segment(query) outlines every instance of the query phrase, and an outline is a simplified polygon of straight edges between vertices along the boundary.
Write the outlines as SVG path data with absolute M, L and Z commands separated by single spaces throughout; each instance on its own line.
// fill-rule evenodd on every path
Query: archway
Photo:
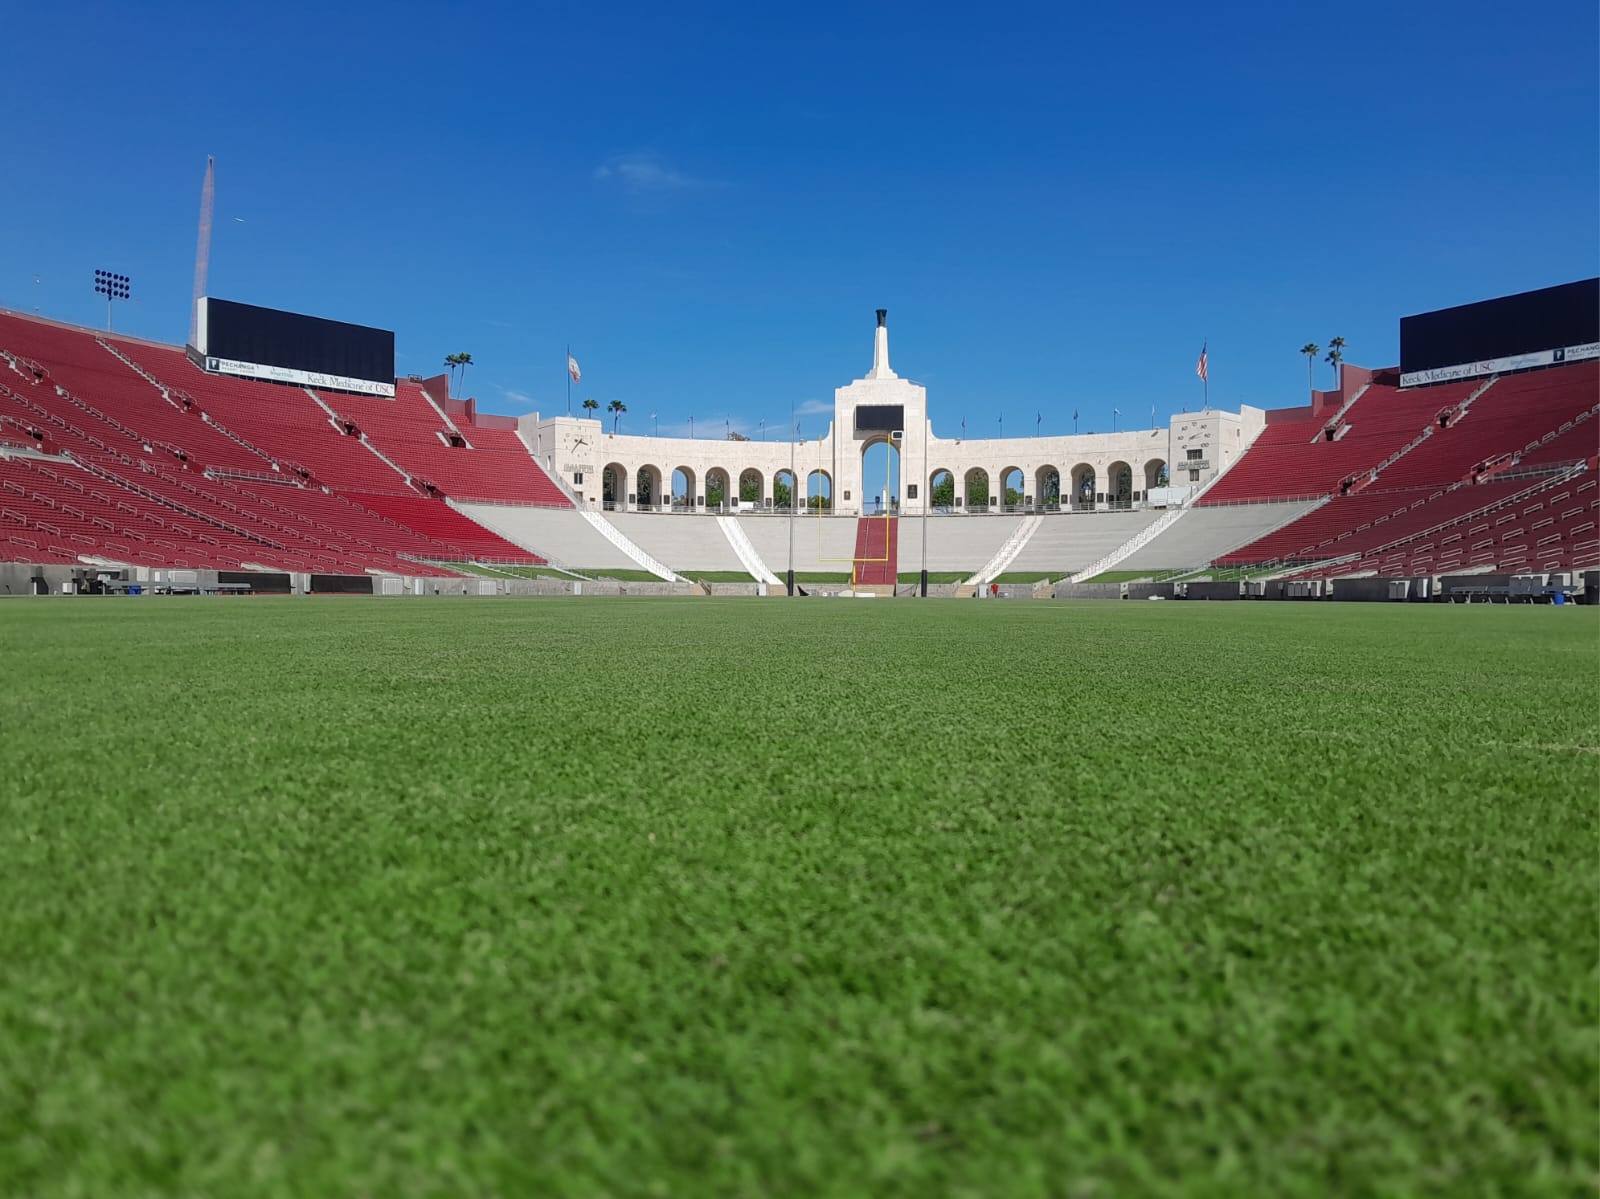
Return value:
M 730 495 L 730 480 L 728 471 L 720 467 L 712 467 L 705 474 L 705 506 L 708 511 L 719 511 L 724 510 Z
M 963 482 L 963 504 L 968 511 L 987 511 L 990 500 L 989 477 L 987 471 L 979 467 L 973 467 L 966 472 Z
M 833 508 L 832 497 L 832 479 L 826 470 L 815 469 L 808 474 L 806 484 L 806 506 L 809 511 L 829 511 Z
M 628 487 L 628 472 L 621 464 L 613 463 L 605 465 L 602 474 L 602 506 L 606 511 L 623 511 L 627 509 Z
M 1058 469 L 1049 465 L 1038 468 L 1035 475 L 1035 486 L 1036 508 L 1042 511 L 1055 511 L 1060 509 L 1061 476 Z
M 930 474 L 930 496 L 933 512 L 949 512 L 955 507 L 955 478 L 952 471 L 947 468 L 937 468 Z
M 1143 469 L 1146 499 L 1150 490 L 1169 486 L 1169 472 L 1167 464 L 1164 460 L 1157 458 L 1146 462 Z
M 651 510 L 662 504 L 662 479 L 660 469 L 653 465 L 643 465 L 637 472 L 635 482 L 635 492 L 639 510 Z
M 786 467 L 774 473 L 772 501 L 775 510 L 788 511 L 795 502 L 795 474 Z
M 740 473 L 738 498 L 742 504 L 762 506 L 764 498 L 763 491 L 764 478 L 760 471 L 753 468 L 746 468 Z
M 1072 510 L 1093 511 L 1096 505 L 1097 475 L 1092 465 L 1081 463 L 1072 468 L 1070 476 L 1071 482 L 1070 503 Z
M 862 462 L 860 510 L 863 515 L 878 515 L 896 513 L 900 505 L 900 448 L 890 440 L 881 438 L 867 444 L 862 453 Z
M 1001 502 L 1006 512 L 1018 512 L 1022 510 L 1027 498 L 1024 474 L 1020 467 L 1009 466 L 1002 469 L 1000 476 L 1001 483 L 999 488 Z
M 680 466 L 673 471 L 671 502 L 673 511 L 694 511 L 696 506 L 695 473 L 691 468 Z
M 1133 479 L 1132 468 L 1125 462 L 1119 461 L 1113 463 L 1108 470 L 1107 489 L 1108 505 L 1114 509 L 1129 509 L 1132 505 Z

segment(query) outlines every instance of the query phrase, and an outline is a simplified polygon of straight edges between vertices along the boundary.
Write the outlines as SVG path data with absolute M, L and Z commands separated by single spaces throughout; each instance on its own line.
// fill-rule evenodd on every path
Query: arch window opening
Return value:
M 863 515 L 886 515 L 898 513 L 900 506 L 900 455 L 898 447 L 888 440 L 877 440 L 864 449 L 862 459 L 862 490 L 860 510 Z

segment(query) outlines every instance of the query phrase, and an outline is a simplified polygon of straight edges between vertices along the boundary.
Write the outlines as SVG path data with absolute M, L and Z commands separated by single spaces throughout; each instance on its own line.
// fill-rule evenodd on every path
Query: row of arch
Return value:
M 702 480 L 691 467 L 678 466 L 669 475 L 658 465 L 646 464 L 631 472 L 618 462 L 606 465 L 602 473 L 602 496 L 605 509 L 684 510 L 706 508 L 717 510 L 731 508 L 735 501 L 759 504 L 764 507 L 788 508 L 795 493 L 795 473 L 785 467 L 774 472 L 770 479 L 756 468 L 746 468 L 738 474 L 736 488 L 731 470 L 718 467 L 707 470 Z M 819 468 L 808 472 L 800 499 L 805 506 L 831 509 L 833 490 L 832 473 Z
M 1145 498 L 1150 490 L 1168 485 L 1168 465 L 1163 458 L 1151 458 L 1137 473 L 1129 462 L 1115 461 L 1101 475 L 1093 465 L 1081 462 L 1070 469 L 1064 483 L 1060 469 L 1053 465 L 1039 466 L 1030 480 L 1019 465 L 1001 468 L 996 481 L 984 467 L 971 467 L 958 478 L 950 468 L 937 467 L 929 472 L 929 492 L 934 508 L 1055 510 L 1061 508 L 1088 510 L 1103 506 L 1124 507 Z M 616 462 L 602 468 L 603 505 L 608 509 L 687 510 L 732 508 L 735 501 L 779 508 L 789 507 L 795 494 L 795 473 L 783 467 L 768 476 L 756 468 L 745 468 L 735 477 L 730 470 L 718 467 L 706 471 L 703 480 L 691 467 L 679 466 L 668 473 L 654 463 L 631 470 Z M 800 501 L 805 508 L 833 508 L 833 479 L 829 471 L 819 468 L 807 472 Z
M 1146 497 L 1148 491 L 1169 485 L 1168 465 L 1163 458 L 1146 460 L 1138 474 L 1127 461 L 1113 461 L 1102 476 L 1091 463 L 1078 463 L 1067 473 L 1065 490 L 1061 473 L 1055 465 L 1039 466 L 1030 481 L 1018 465 L 1000 469 L 997 487 L 986 468 L 971 467 L 958 479 L 951 469 L 936 467 L 929 473 L 931 496 L 935 507 L 996 508 L 1000 507 L 1045 510 L 1059 508 L 1090 509 L 1101 506 L 1127 506 Z

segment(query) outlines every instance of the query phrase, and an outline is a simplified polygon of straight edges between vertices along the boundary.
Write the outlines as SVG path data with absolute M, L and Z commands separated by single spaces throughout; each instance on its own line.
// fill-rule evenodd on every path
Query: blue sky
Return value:
M 586 375 L 572 397 L 627 403 L 624 430 L 660 432 L 783 429 L 792 403 L 818 433 L 833 389 L 869 369 L 874 307 L 888 307 L 895 369 L 928 385 L 935 427 L 1052 432 L 1109 428 L 1115 406 L 1125 426 L 1199 404 L 1195 357 L 1209 339 L 1214 405 L 1304 403 L 1304 342 L 1344 335 L 1354 363 L 1396 363 L 1400 315 L 1589 276 L 1600 261 L 1600 91 L 1594 2 L 1492 3 L 1005 5 L 857 3 L 379 6 L 283 3 L 14 6 L 7 19 L 7 187 L 0 191 L 0 304 L 93 325 L 105 320 L 90 280 L 96 266 L 130 274 L 137 302 L 121 310 L 119 328 L 176 343 L 186 336 L 200 183 L 207 153 L 219 164 L 211 294 L 395 329 L 399 371 L 434 374 L 449 351 L 474 353 L 468 386 L 494 412 L 565 411 L 564 346 L 570 341 Z

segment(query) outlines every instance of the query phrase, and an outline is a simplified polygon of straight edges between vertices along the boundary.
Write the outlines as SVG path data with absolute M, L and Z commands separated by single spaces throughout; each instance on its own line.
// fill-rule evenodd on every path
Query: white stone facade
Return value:
M 927 417 L 926 389 L 889 369 L 887 328 L 881 312 L 870 373 L 835 391 L 834 418 L 824 435 L 790 442 L 658 437 L 609 433 L 602 419 L 528 416 L 519 419 L 519 433 L 539 461 L 587 506 L 622 511 L 690 511 L 708 513 L 732 510 L 743 480 L 758 482 L 759 506 L 770 509 L 777 480 L 797 478 L 802 505 L 815 495 L 828 494 L 834 514 L 854 515 L 883 490 L 883 481 L 862 478 L 866 450 L 898 433 L 900 495 L 893 497 L 902 515 L 920 515 L 930 493 L 929 480 L 948 470 L 954 478 L 954 514 L 998 513 L 1005 510 L 1006 480 L 1021 474 L 1020 501 L 1012 511 L 1086 510 L 1177 503 L 1226 467 L 1246 448 L 1265 419 L 1262 410 L 1245 406 L 1239 413 L 1212 411 L 1175 416 L 1165 428 L 1063 436 L 1007 438 L 949 438 L 935 434 Z M 899 430 L 858 429 L 858 409 L 895 409 Z M 726 501 L 720 508 L 706 503 L 708 484 L 718 484 Z M 980 473 L 986 485 L 988 503 L 974 503 Z M 1158 475 L 1167 468 L 1171 484 L 1163 490 Z M 607 488 L 607 474 L 623 486 Z

